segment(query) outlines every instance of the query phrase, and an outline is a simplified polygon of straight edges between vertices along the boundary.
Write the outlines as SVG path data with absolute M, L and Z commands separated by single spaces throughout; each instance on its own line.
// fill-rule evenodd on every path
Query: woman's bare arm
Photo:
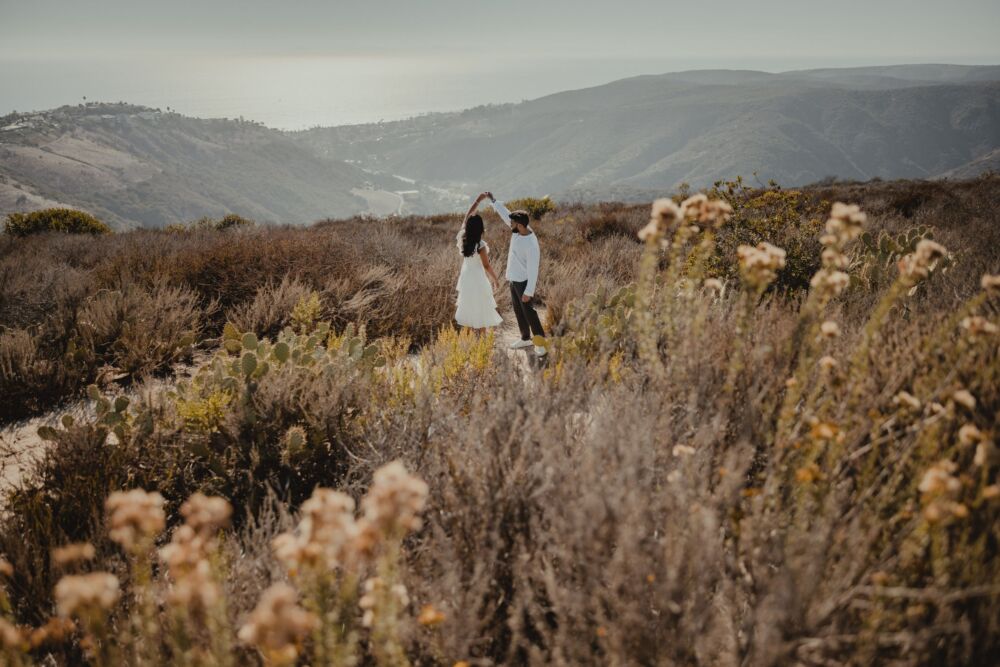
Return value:
M 488 259 L 488 253 L 485 248 L 482 248 L 478 251 L 485 270 L 490 279 L 495 290 L 499 283 L 498 279 Z
M 484 192 L 479 194 L 471 206 L 463 220 L 463 226 L 465 220 L 472 216 L 477 210 L 480 204 L 484 199 L 488 198 L 488 193 Z

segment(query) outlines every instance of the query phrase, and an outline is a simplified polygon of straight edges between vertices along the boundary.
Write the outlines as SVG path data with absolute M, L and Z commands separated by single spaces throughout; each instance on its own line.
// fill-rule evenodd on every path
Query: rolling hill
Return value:
M 261 221 L 307 223 L 329 216 L 349 215 L 369 210 L 377 192 L 389 195 L 393 210 L 403 201 L 392 191 L 411 189 L 410 183 L 372 174 L 346 162 L 319 157 L 280 132 L 245 120 L 197 119 L 126 104 L 90 104 L 37 113 L 12 115 L 0 119 L 0 214 L 62 204 L 87 210 L 119 229 L 140 226 L 154 227 L 233 212 Z
M 987 157 L 1000 146 L 1000 67 L 917 65 L 789 72 L 781 74 L 749 71 L 700 71 L 631 78 L 588 89 L 565 92 L 518 104 L 481 107 L 458 113 L 433 114 L 399 122 L 316 129 L 297 134 L 295 140 L 323 155 L 337 155 L 374 169 L 440 184 L 466 184 L 472 189 L 486 187 L 519 195 L 564 194 L 603 196 L 619 189 L 673 188 L 684 181 L 697 187 L 740 175 L 796 185 L 832 177 L 860 180 L 875 178 L 932 178 L 955 172 L 969 175 L 996 162 Z
M 842 179 L 968 177 L 1000 167 L 1000 67 L 909 65 L 903 66 L 810 70 L 781 73 L 717 70 L 634 77 L 591 88 L 564 92 L 521 103 L 479 107 L 459 112 L 429 114 L 402 121 L 283 132 L 242 120 L 199 119 L 126 104 L 87 104 L 0 118 L 0 215 L 60 204 L 83 208 L 118 228 L 158 226 L 232 212 L 258 220 L 298 224 L 334 216 L 452 211 L 464 204 L 469 192 L 490 188 L 507 197 L 549 194 L 566 199 L 628 199 L 668 191 L 685 182 L 696 188 L 741 175 L 795 186 L 834 177 Z

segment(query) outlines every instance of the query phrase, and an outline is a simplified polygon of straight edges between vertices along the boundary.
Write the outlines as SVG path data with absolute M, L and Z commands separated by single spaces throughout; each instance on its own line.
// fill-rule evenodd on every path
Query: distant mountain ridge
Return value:
M 683 182 L 697 188 L 741 175 L 793 186 L 826 179 L 965 178 L 1000 168 L 1000 66 L 906 65 L 770 73 L 746 70 L 705 70 L 633 77 L 590 88 L 567 91 L 516 104 L 492 105 L 454 112 L 429 114 L 401 121 L 284 132 L 241 120 L 199 119 L 128 104 L 86 104 L 0 118 L 0 215 L 61 204 L 89 211 L 117 228 L 154 227 L 233 212 L 261 221 L 297 224 L 361 213 L 381 215 L 457 210 L 472 192 L 489 189 L 509 198 L 546 195 L 576 199 L 607 199 L 670 192 Z
M 906 65 L 868 68 L 806 70 L 778 74 L 735 70 L 696 71 L 634 77 L 591 88 L 563 92 L 519 104 L 480 108 L 389 123 L 317 129 L 295 134 L 297 141 L 325 155 L 339 154 L 365 166 L 438 184 L 466 185 L 473 190 L 483 186 L 519 195 L 602 193 L 628 188 L 669 190 L 684 182 L 696 187 L 739 175 L 773 179 L 792 186 L 831 177 L 860 180 L 875 178 L 933 178 L 953 173 L 970 174 L 993 163 L 983 159 L 1000 146 L 1000 66 Z
M 221 216 L 231 212 L 261 221 L 303 224 L 330 216 L 345 216 L 369 210 L 368 193 L 408 189 L 413 186 L 393 178 L 368 173 L 358 166 L 317 156 L 282 133 L 253 122 L 223 119 L 197 119 L 135 105 L 91 103 L 36 113 L 14 114 L 0 119 L 0 214 L 57 205 L 86 209 L 119 230 L 138 226 L 160 227 L 205 216 Z

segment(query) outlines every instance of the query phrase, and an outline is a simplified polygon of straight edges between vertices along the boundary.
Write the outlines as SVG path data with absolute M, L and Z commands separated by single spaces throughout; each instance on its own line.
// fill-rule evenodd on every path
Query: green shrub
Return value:
M 85 234 L 98 235 L 111 233 L 111 229 L 95 217 L 82 211 L 66 208 L 51 208 L 27 213 L 13 213 L 8 215 L 5 225 L 5 233 L 20 237 L 47 232 L 59 232 L 73 234 Z
M 190 223 L 186 226 L 181 224 L 176 224 L 168 226 L 167 230 L 174 232 L 186 230 L 223 230 L 236 227 L 248 227 L 256 225 L 254 221 L 232 213 L 219 219 L 215 219 L 209 216 L 204 216 Z
M 215 228 L 221 230 L 236 227 L 245 227 L 255 225 L 254 221 L 235 214 L 228 214 L 215 223 Z
M 544 215 L 555 211 L 556 207 L 554 203 L 548 196 L 541 198 L 534 198 L 530 197 L 515 200 L 507 203 L 507 207 L 511 210 L 524 210 L 528 213 L 532 220 L 541 220 Z
M 718 183 L 708 196 L 723 198 L 733 207 L 732 221 L 720 231 L 715 256 L 709 263 L 710 271 L 718 277 L 732 280 L 736 279 L 736 248 L 741 245 L 755 246 L 763 241 L 785 249 L 787 255 L 785 268 L 780 271 L 773 287 L 780 291 L 803 291 L 808 289 L 810 279 L 819 267 L 820 244 L 818 240 L 828 205 L 799 190 L 785 190 L 774 185 L 760 189 L 748 187 L 739 180 L 734 182 Z

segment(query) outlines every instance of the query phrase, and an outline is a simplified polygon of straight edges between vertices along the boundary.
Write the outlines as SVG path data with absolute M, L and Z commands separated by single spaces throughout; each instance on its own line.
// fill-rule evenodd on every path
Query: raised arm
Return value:
M 492 206 L 505 224 L 509 227 L 511 227 L 510 213 L 503 203 L 496 200 L 493 196 L 491 192 L 487 192 L 486 195 L 490 198 Z
M 471 206 L 466 215 L 463 219 L 463 223 L 476 212 L 481 202 L 489 197 L 489 193 L 483 192 L 478 195 Z

